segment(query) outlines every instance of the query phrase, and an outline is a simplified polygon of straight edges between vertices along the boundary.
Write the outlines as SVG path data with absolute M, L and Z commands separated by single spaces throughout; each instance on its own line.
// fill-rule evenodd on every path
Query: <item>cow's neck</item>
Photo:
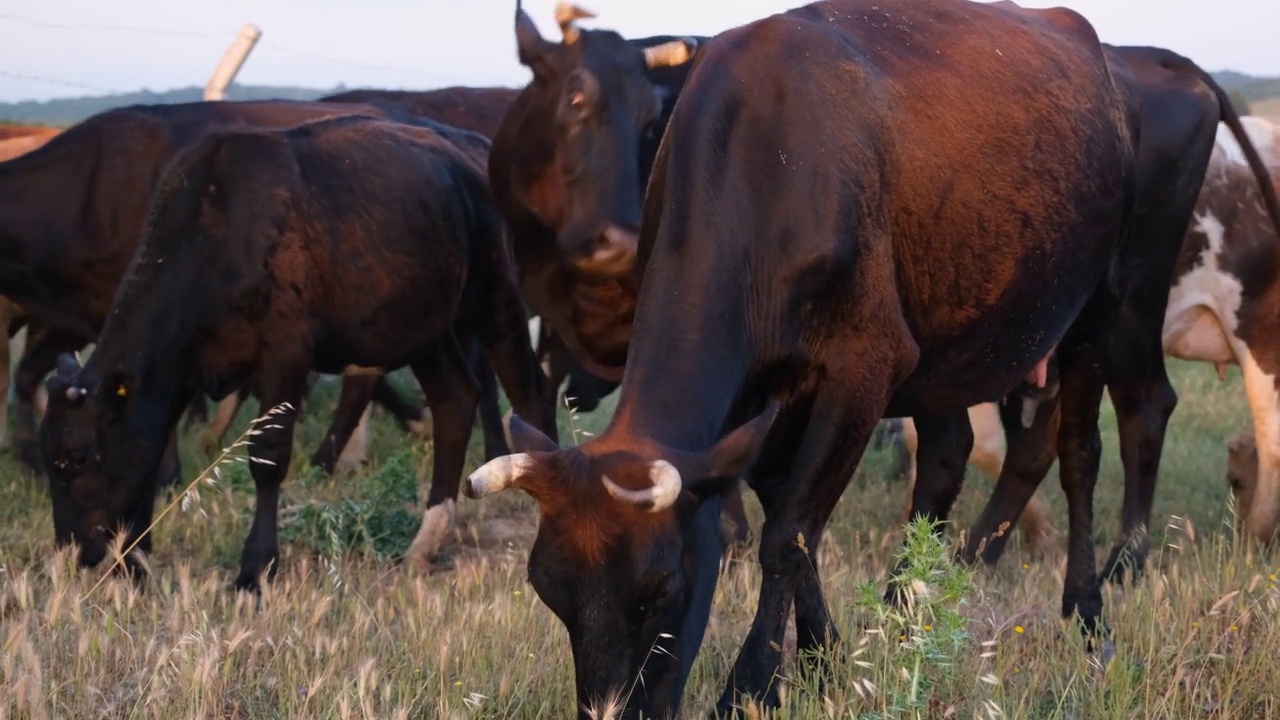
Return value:
M 174 253 L 166 257 L 152 255 L 145 246 L 124 280 L 90 361 L 98 370 L 96 377 L 105 378 L 119 372 L 133 381 L 136 399 L 132 405 L 141 415 L 138 420 L 167 429 L 178 420 L 194 382 L 193 375 L 202 325 L 202 307 L 199 294 L 184 286 L 203 275 L 199 255 Z
M 656 258 L 644 280 L 644 287 L 636 313 L 635 329 L 617 407 L 605 436 L 651 442 L 667 449 L 700 452 L 710 448 L 725 431 L 733 409 L 751 374 L 750 339 L 732 273 L 700 272 L 695 261 L 673 257 Z

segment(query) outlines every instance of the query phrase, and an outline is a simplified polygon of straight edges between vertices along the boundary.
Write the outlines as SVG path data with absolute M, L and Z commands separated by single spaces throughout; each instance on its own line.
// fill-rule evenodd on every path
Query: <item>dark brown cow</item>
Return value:
M 392 118 L 413 123 L 413 118 L 425 118 L 492 139 L 505 112 L 518 93 L 516 89 L 496 87 L 488 88 L 452 87 L 427 91 L 408 91 L 373 89 L 353 90 L 321 98 L 318 102 L 350 103 L 377 108 Z M 355 369 L 344 375 L 342 391 L 329 429 L 312 459 L 312 463 L 329 473 L 340 467 L 353 467 L 365 462 L 370 400 L 389 408 L 393 417 L 404 431 L 420 434 L 428 433 L 430 420 L 419 405 L 408 403 L 396 393 L 381 374 Z M 478 344 L 468 336 L 459 336 L 480 385 L 480 415 L 487 459 L 509 452 L 501 426 L 501 415 L 493 371 Z M 230 425 L 249 393 L 247 388 L 223 400 L 211 425 L 200 439 L 202 446 L 211 447 L 221 443 Z
M 590 410 L 617 387 L 627 352 L 638 288 L 632 274 L 614 272 L 631 266 L 643 192 L 660 141 L 698 45 L 705 38 L 664 35 L 629 40 L 612 31 L 578 28 L 575 19 L 594 17 L 590 12 L 562 2 L 556 9 L 563 39 L 558 44 L 544 39 L 517 2 L 515 29 L 519 61 L 532 71 L 535 79 L 520 92 L 495 139 L 489 168 L 496 198 L 510 229 L 522 287 L 533 313 L 542 319 L 539 351 L 555 389 L 568 377 L 565 395 L 573 406 Z M 729 538 L 737 545 L 747 544 L 751 535 L 738 489 L 728 496 L 725 509 Z
M 38 472 L 34 397 L 42 379 L 53 369 L 59 353 L 77 351 L 96 340 L 119 283 L 136 249 L 151 188 L 177 151 L 213 127 L 285 127 L 317 118 L 356 114 L 383 116 L 378 108 L 347 103 L 316 103 L 285 101 L 248 102 L 207 102 L 117 108 L 91 117 L 49 140 L 43 147 L 0 165 L 0 293 L 18 302 L 34 321 L 14 383 L 18 403 L 15 439 L 19 456 Z
M 478 88 L 455 86 L 427 91 L 409 91 L 366 89 L 349 91 L 325 97 L 321 101 L 354 102 L 372 105 L 394 113 L 403 112 L 429 118 L 492 138 L 496 136 L 505 114 L 522 90 L 499 87 Z M 601 398 L 616 389 L 616 384 L 595 377 L 582 368 L 560 339 L 546 324 L 538 323 L 537 334 L 538 356 L 551 377 L 548 389 L 553 401 L 564 380 L 569 378 L 564 398 L 571 407 L 584 412 L 595 410 Z M 482 388 L 481 414 L 485 429 L 486 454 L 491 448 L 501 446 L 501 455 L 509 451 L 501 435 L 500 418 L 495 416 L 496 399 L 489 401 L 491 386 L 491 382 Z M 561 14 L 575 12 L 563 4 L 558 10 Z M 650 153 L 656 149 L 655 135 Z
M 389 371 L 409 365 L 426 391 L 436 425 L 432 488 L 419 540 L 431 542 L 450 519 L 476 407 L 476 385 L 452 328 L 459 323 L 471 327 L 488 351 L 514 408 L 534 414 L 542 430 L 555 434 L 555 414 L 540 401 L 542 376 L 535 362 L 500 217 L 493 208 L 481 159 L 487 140 L 445 126 L 417 127 L 371 118 L 350 116 L 313 122 L 288 130 L 220 130 L 209 134 L 177 158 L 155 191 L 146 232 L 95 350 L 83 370 L 65 354 L 49 384 L 50 402 L 41 433 L 42 453 L 50 470 L 57 541 L 79 543 L 82 564 L 101 561 L 110 532 L 122 526 L 131 542 L 147 528 L 155 495 L 154 468 L 186 397 L 198 388 L 219 399 L 254 377 L 264 409 L 300 403 L 309 371 L 336 373 L 351 365 Z M 256 589 L 262 571 L 276 572 L 278 559 L 277 522 L 279 487 L 289 466 L 296 409 L 278 413 L 249 446 L 258 504 L 235 586 Z
M 625 706 L 624 717 L 673 717 L 705 629 L 717 576 L 719 495 L 743 472 L 766 510 L 759 551 L 763 578 L 756 616 L 717 708 L 726 713 L 750 697 L 775 707 L 784 631 L 793 608 L 800 654 L 818 653 L 837 638 L 816 573 L 822 533 L 880 417 L 913 416 L 920 438 L 919 514 L 944 517 L 972 442 L 965 408 L 1004 396 L 1025 378 L 1041 379 L 1056 347 L 1062 390 L 1062 481 L 1073 510 L 1063 614 L 1080 616 L 1089 635 L 1105 631 L 1093 552 L 1091 501 L 1100 450 L 1097 421 L 1103 385 L 1102 366 L 1119 299 L 1112 281 L 1129 282 L 1128 267 L 1149 251 L 1172 257 L 1177 247 L 1146 248 L 1134 238 L 1140 99 L 1116 82 L 1092 26 L 1069 9 L 1017 12 L 963 0 L 923 0 L 886 6 L 876 0 L 836 0 L 804 6 L 715 36 L 699 50 L 661 145 L 648 186 L 636 265 L 643 278 L 617 411 L 602 435 L 576 448 L 562 448 L 512 417 L 512 443 L 526 452 L 482 465 L 464 487 L 474 497 L 513 487 L 527 491 L 540 505 L 539 531 L 528 562 L 531 585 L 567 627 L 575 664 L 579 717 L 612 697 Z

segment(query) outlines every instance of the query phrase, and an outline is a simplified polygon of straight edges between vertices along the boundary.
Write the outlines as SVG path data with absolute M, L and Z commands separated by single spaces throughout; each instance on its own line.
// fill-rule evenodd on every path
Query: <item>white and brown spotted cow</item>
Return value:
M 1214 363 L 1221 378 L 1228 363 L 1241 366 L 1254 425 L 1253 438 L 1234 437 L 1228 446 L 1234 468 L 1246 458 L 1258 464 L 1255 473 L 1229 472 L 1240 518 L 1245 519 L 1257 506 L 1260 526 L 1274 526 L 1275 515 L 1280 512 L 1280 371 L 1280 240 L 1241 149 L 1225 124 L 1220 124 L 1215 146 L 1174 275 L 1163 330 L 1163 344 L 1166 355 L 1186 360 Z M 995 402 L 969 409 L 975 444 L 969 462 L 996 478 L 1004 459 L 1004 435 Z M 1241 122 L 1276 184 L 1280 186 L 1280 127 L 1260 117 L 1244 116 Z M 1033 546 L 1052 533 L 1046 505 L 1036 495 L 1018 520 L 1026 538 Z M 910 454 L 907 497 L 909 506 L 914 476 L 914 427 L 908 417 L 903 420 L 904 449 Z
M 1219 142 L 1214 152 L 1178 263 L 1164 324 L 1163 341 L 1167 356 L 1215 363 L 1221 373 L 1226 364 L 1240 365 L 1253 421 L 1258 463 L 1257 482 L 1241 506 L 1250 508 L 1249 516 L 1241 516 L 1249 527 L 1275 527 L 1280 508 L 1280 401 L 1276 380 L 1280 370 L 1280 246 L 1280 241 L 1248 167 L 1232 159 L 1234 146 Z M 1252 140 L 1271 170 L 1273 182 L 1280 183 L 1280 146 L 1253 136 L 1259 122 L 1248 126 Z

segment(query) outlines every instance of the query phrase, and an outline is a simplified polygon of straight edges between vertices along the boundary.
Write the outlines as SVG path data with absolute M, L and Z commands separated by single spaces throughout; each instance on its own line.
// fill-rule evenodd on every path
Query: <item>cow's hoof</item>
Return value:
M 1100 574 L 1101 580 L 1120 587 L 1139 581 L 1144 571 L 1145 559 L 1128 554 L 1117 548 L 1112 551 Z
M 1115 655 L 1115 646 L 1113 641 L 1106 637 L 1100 638 L 1091 638 L 1086 641 L 1086 647 L 1089 653 L 1096 657 L 1101 667 L 1105 668 L 1110 664 Z
M 773 682 L 761 696 L 755 697 L 747 696 L 734 691 L 731 696 L 721 698 L 717 705 L 715 711 L 708 717 L 713 720 L 752 718 L 764 716 L 763 711 L 777 708 L 781 706 L 777 682 Z
M 434 560 L 442 548 L 448 535 L 454 526 L 455 512 L 455 503 L 451 498 L 429 508 L 424 512 L 421 526 L 413 542 L 405 555 L 405 561 L 419 571 L 424 573 L 431 570 Z
M 270 575 L 261 571 L 251 571 L 247 568 L 243 568 L 239 573 L 234 583 L 234 590 L 237 592 L 246 592 L 256 595 L 260 595 L 263 583 L 267 582 L 270 578 L 263 575 Z

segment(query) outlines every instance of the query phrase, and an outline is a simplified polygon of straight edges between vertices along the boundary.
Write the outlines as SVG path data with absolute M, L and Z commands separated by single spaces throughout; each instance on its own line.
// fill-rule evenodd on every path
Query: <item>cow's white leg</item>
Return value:
M 898 520 L 898 524 L 904 524 L 909 520 L 915 484 L 917 477 L 917 467 L 916 458 L 919 441 L 918 435 L 913 419 L 905 416 L 902 420 L 902 438 L 908 460 L 906 490 L 904 504 Z
M 357 471 L 366 461 L 369 442 L 369 423 L 373 403 L 369 403 L 363 412 L 357 425 L 353 431 L 335 465 L 335 471 L 343 473 Z
M 214 416 L 199 437 L 198 443 L 202 450 L 207 451 L 214 450 L 214 446 L 221 443 L 229 427 L 240 409 L 242 398 L 238 392 L 233 392 L 218 403 Z
M 1276 376 L 1265 371 L 1261 368 L 1247 346 L 1239 342 L 1238 355 L 1253 421 L 1259 463 L 1257 480 L 1249 506 L 1249 515 L 1243 519 L 1245 527 L 1250 534 L 1260 539 L 1269 540 L 1274 536 L 1280 516 L 1280 393 L 1277 389 Z

